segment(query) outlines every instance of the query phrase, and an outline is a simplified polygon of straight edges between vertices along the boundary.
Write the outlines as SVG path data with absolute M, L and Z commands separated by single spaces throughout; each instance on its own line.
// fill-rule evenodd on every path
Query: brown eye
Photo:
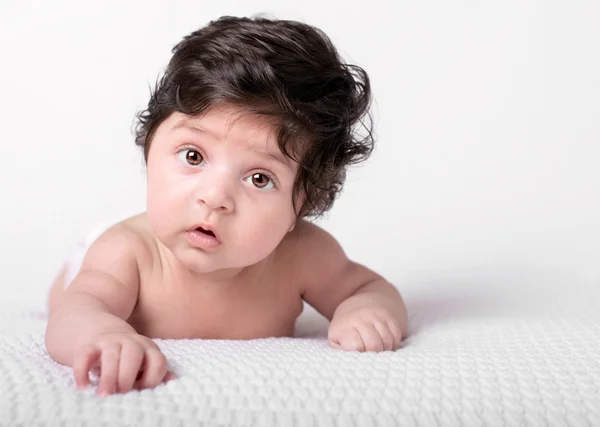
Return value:
M 196 150 L 188 149 L 185 153 L 185 158 L 188 164 L 195 166 L 200 165 L 203 161 L 204 160 L 202 155 L 197 151 Z
M 260 189 L 267 189 L 267 188 L 270 184 L 272 189 L 273 186 L 272 181 L 267 175 L 260 173 L 256 173 L 251 176 L 252 184 L 256 187 Z

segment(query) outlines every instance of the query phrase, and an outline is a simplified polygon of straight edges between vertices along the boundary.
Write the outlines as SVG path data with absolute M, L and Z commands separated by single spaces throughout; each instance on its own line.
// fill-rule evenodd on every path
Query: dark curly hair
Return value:
M 153 134 L 161 123 L 175 111 L 192 116 L 199 115 L 212 106 L 222 103 L 241 107 L 247 113 L 267 116 L 275 126 L 278 144 L 282 153 L 299 164 L 293 191 L 293 201 L 298 217 L 318 217 L 331 207 L 345 180 L 347 166 L 367 159 L 373 150 L 374 142 L 370 110 L 371 93 L 368 75 L 360 66 L 343 63 L 330 40 L 321 30 L 300 22 L 262 18 L 241 18 L 225 16 L 190 34 L 173 48 L 173 55 L 163 76 L 158 79 L 147 108 L 136 115 L 135 142 L 144 149 L 144 156 L 147 161 Z M 298 200 L 303 200 L 300 209 L 296 209 Z

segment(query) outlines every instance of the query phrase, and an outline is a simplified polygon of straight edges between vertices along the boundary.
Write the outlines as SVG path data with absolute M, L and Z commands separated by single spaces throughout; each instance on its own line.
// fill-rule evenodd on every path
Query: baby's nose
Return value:
M 204 204 L 212 210 L 217 210 L 227 212 L 232 211 L 234 206 L 232 191 L 228 178 L 224 177 L 215 177 L 215 179 L 207 180 L 198 192 L 197 197 L 198 202 Z

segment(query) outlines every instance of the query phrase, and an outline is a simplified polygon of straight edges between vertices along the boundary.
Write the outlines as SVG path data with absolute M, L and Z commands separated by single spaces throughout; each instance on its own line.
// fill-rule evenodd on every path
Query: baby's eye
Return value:
M 275 187 L 272 179 L 265 174 L 261 173 L 255 173 L 246 178 L 246 181 L 249 182 L 257 188 L 263 190 L 269 190 Z
M 201 165 L 204 161 L 202 154 L 196 150 L 192 149 L 185 149 L 178 153 L 179 157 L 190 165 L 197 166 Z

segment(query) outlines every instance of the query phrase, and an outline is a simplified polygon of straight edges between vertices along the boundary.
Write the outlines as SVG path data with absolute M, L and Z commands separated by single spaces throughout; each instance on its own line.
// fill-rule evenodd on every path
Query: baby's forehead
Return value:
M 283 154 L 278 144 L 278 129 L 273 120 L 265 116 L 249 112 L 241 108 L 221 106 L 208 109 L 200 115 L 190 116 L 176 111 L 170 118 L 169 131 L 174 132 L 183 130 L 217 141 L 228 141 L 234 143 L 237 147 L 269 157 L 289 166 L 296 162 Z

